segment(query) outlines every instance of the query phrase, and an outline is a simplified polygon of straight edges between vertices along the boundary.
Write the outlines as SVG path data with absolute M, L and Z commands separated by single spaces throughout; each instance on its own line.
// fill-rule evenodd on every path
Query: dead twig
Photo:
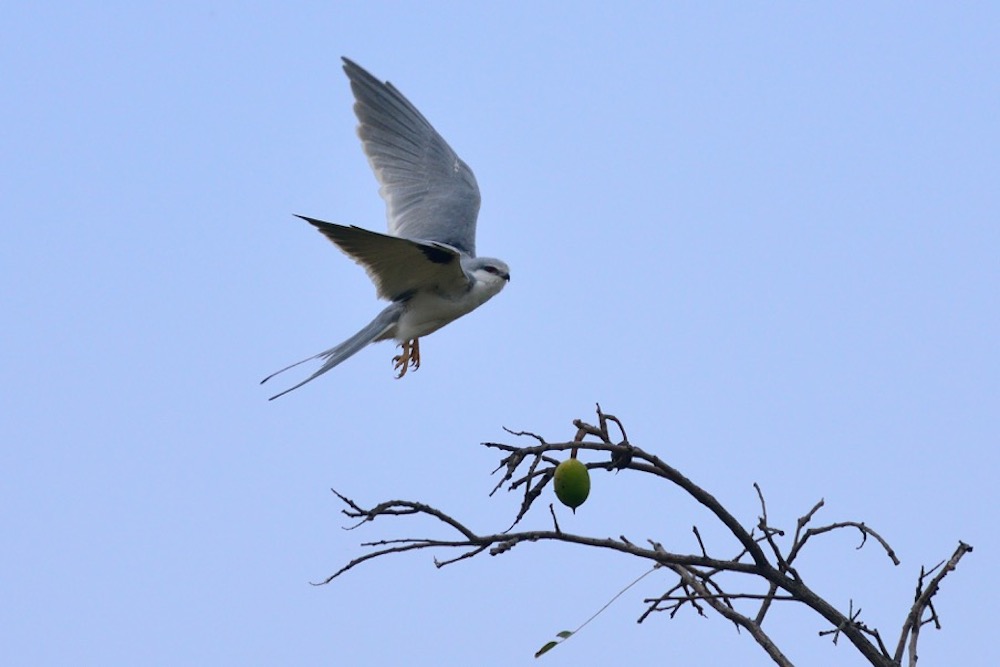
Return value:
M 445 512 L 424 503 L 394 499 L 366 508 L 335 490 L 344 515 L 356 522 L 344 528 L 352 531 L 382 518 L 423 516 L 432 519 L 449 533 L 444 537 L 396 538 L 363 543 L 370 551 L 352 560 L 317 585 L 326 584 L 361 564 L 386 555 L 426 549 L 460 550 L 457 556 L 433 561 L 439 568 L 486 553 L 496 557 L 525 542 L 552 541 L 611 550 L 649 561 L 652 567 L 629 587 L 657 569 L 667 568 L 678 578 L 662 595 L 644 599 L 646 608 L 637 621 L 641 623 L 654 612 L 667 612 L 671 618 L 686 607 L 703 616 L 712 610 L 749 633 L 778 666 L 791 664 L 762 628 L 768 611 L 775 602 L 803 604 L 825 619 L 831 626 L 819 634 L 830 637 L 835 645 L 843 635 L 871 664 L 881 667 L 898 667 L 907 648 L 911 667 L 916 664 L 917 642 L 921 628 L 929 623 L 940 629 L 940 620 L 933 602 L 942 580 L 973 547 L 961 542 L 950 559 L 920 573 L 913 605 L 909 610 L 894 653 L 890 655 L 877 629 L 866 625 L 851 599 L 846 615 L 808 588 L 793 565 L 813 538 L 844 528 L 860 532 L 859 550 L 873 537 L 896 566 L 900 562 L 887 540 L 863 522 L 847 521 L 809 527 L 824 504 L 822 499 L 798 519 L 790 543 L 785 531 L 771 522 L 764 493 L 758 484 L 753 484 L 761 509 L 755 527 L 745 528 L 713 495 L 655 455 L 631 444 L 621 420 L 597 407 L 597 426 L 576 418 L 572 441 L 550 443 L 535 433 L 504 428 L 511 436 L 533 438 L 536 443 L 526 447 L 490 442 L 482 444 L 503 454 L 494 472 L 504 471 L 489 496 L 504 488 L 521 494 L 520 507 L 507 530 L 482 534 Z M 710 511 L 739 544 L 739 552 L 731 558 L 714 557 L 696 525 L 691 528 L 697 542 L 697 553 L 673 553 L 660 542 L 647 537 L 648 549 L 620 536 L 617 540 L 566 533 L 560 526 L 554 504 L 547 504 L 553 530 L 513 530 L 528 514 L 552 480 L 560 451 L 605 456 L 605 461 L 584 463 L 591 472 L 602 469 L 652 475 L 671 484 Z M 743 613 L 753 603 L 760 603 L 754 615 Z M 611 424 L 619 431 L 620 440 L 610 434 Z M 539 655 L 553 648 L 552 641 Z M 574 633 L 560 633 L 562 639 Z

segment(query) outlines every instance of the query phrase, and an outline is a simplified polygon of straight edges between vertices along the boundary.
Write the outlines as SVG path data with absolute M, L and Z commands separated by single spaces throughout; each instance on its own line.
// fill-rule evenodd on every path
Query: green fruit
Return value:
M 585 465 L 576 458 L 570 458 L 560 463 L 557 467 L 554 474 L 554 489 L 557 497 L 564 504 L 574 510 L 585 502 L 590 492 L 590 481 L 589 472 Z

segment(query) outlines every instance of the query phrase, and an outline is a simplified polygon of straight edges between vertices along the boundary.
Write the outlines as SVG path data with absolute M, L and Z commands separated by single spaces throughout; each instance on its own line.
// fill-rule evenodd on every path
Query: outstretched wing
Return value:
M 316 227 L 319 231 L 364 268 L 375 285 L 379 298 L 399 301 L 418 291 L 430 291 L 446 294 L 460 294 L 468 289 L 469 279 L 462 268 L 458 250 L 432 241 L 419 241 L 381 234 L 353 226 L 338 225 L 303 216 L 298 216 Z
M 380 193 L 387 205 L 388 230 L 391 235 L 409 239 L 436 241 L 453 247 L 475 257 L 475 227 L 480 204 L 480 194 L 474 174 L 416 108 L 391 84 L 382 82 L 349 59 L 344 58 L 344 67 L 356 100 L 354 111 L 359 121 L 358 134 L 380 186 Z

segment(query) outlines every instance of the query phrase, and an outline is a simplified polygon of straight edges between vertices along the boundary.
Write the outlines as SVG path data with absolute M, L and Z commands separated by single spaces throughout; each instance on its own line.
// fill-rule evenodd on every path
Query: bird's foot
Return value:
M 420 365 L 419 339 L 415 339 L 400 343 L 402 354 L 393 357 L 394 370 L 397 372 L 396 379 L 399 379 L 404 376 L 409 368 L 418 369 Z

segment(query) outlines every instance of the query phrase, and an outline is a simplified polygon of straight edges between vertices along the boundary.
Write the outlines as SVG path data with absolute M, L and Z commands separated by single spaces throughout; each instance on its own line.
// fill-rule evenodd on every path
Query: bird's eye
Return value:
M 500 272 L 499 271 L 496 267 L 487 265 L 484 268 L 486 271 L 492 274 L 496 275 Z

